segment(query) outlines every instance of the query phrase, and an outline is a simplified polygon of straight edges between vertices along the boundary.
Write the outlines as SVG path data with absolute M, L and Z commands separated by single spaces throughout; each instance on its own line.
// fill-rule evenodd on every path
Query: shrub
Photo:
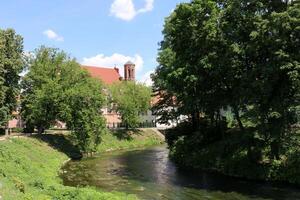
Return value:
M 23 132 L 23 128 L 14 128 L 13 127 L 12 132 L 18 133 L 22 133 Z
M 17 190 L 18 189 L 20 192 L 25 193 L 25 185 L 19 178 L 15 177 L 12 178 L 14 179 L 12 179 Z

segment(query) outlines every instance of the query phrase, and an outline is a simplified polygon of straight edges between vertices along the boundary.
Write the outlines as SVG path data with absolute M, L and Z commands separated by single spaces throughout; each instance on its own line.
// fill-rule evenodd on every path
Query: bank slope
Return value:
M 63 186 L 58 174 L 60 168 L 65 161 L 69 159 L 64 153 L 57 150 L 52 147 L 47 143 L 37 138 L 24 138 L 12 139 L 0 142 L 0 196 L 6 200 L 29 199 L 37 200 L 42 199 L 55 199 L 59 200 L 70 199 L 96 199 L 107 199 L 111 200 L 128 199 L 136 199 L 134 196 L 121 193 L 108 193 L 99 191 L 92 188 L 76 188 Z
M 215 171 L 228 176 L 244 178 L 251 180 L 257 180 L 277 182 L 294 184 L 299 187 L 300 185 L 300 132 L 295 134 L 293 140 L 288 142 L 284 154 L 282 154 L 279 160 L 270 160 L 267 156 L 263 156 L 262 152 L 266 153 L 271 151 L 270 149 L 264 146 L 258 146 L 261 148 L 252 148 L 251 154 L 247 153 L 249 146 L 249 141 L 246 134 L 242 135 L 238 132 L 234 132 L 233 134 L 228 134 L 223 140 L 209 141 L 203 140 L 200 133 L 194 133 L 176 138 L 176 131 L 175 134 L 167 135 L 170 152 L 170 157 L 180 168 L 202 170 Z
M 148 128 L 144 128 L 146 129 L 126 130 L 119 130 L 111 131 L 108 133 L 103 135 L 102 138 L 102 143 L 99 145 L 98 152 L 102 152 L 119 150 L 136 148 L 149 146 L 154 145 L 162 144 L 164 141 L 164 137 L 161 133 L 154 129 Z

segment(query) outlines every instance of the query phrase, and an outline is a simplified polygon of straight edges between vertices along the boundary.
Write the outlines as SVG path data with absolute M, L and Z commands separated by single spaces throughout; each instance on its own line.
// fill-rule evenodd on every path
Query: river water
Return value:
M 232 178 L 212 173 L 199 173 L 179 170 L 168 158 L 168 150 L 166 146 L 156 146 L 145 149 L 105 153 L 92 158 L 84 159 L 80 161 L 71 161 L 66 164 L 63 169 L 64 173 L 61 175 L 65 185 L 72 186 L 93 186 L 105 191 L 118 191 L 136 195 L 142 199 L 149 200 L 200 200 L 204 199 L 221 200 L 265 199 L 274 199 L 276 200 L 289 199 L 293 200 L 300 199 L 300 190 L 283 185 L 277 186 L 265 183 L 259 183 Z

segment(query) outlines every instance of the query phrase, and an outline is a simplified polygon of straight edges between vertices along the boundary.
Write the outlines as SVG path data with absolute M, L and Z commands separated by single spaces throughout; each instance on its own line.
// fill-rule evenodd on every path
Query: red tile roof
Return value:
M 82 68 L 86 70 L 90 73 L 91 77 L 96 78 L 101 80 L 106 84 L 111 84 L 115 82 L 120 81 L 121 76 L 120 75 L 117 68 L 107 68 L 91 66 L 82 66 Z

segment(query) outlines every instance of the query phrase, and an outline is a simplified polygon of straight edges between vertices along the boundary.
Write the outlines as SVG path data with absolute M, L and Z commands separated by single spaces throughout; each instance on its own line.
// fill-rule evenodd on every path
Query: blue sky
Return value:
M 76 58 L 80 63 L 99 66 L 112 67 L 116 64 L 122 69 L 122 64 L 129 59 L 137 64 L 137 76 L 139 80 L 149 82 L 148 75 L 153 71 L 156 66 L 156 60 L 158 44 L 162 39 L 161 33 L 164 21 L 164 18 L 168 16 L 178 3 L 183 2 L 188 0 L 79 0 L 53 0 L 49 1 L 33 0 L 10 0 L 1 2 L 0 23 L 0 28 L 14 28 L 16 32 L 24 37 L 24 47 L 25 51 L 31 51 L 42 45 L 59 48 L 68 52 L 71 56 Z

